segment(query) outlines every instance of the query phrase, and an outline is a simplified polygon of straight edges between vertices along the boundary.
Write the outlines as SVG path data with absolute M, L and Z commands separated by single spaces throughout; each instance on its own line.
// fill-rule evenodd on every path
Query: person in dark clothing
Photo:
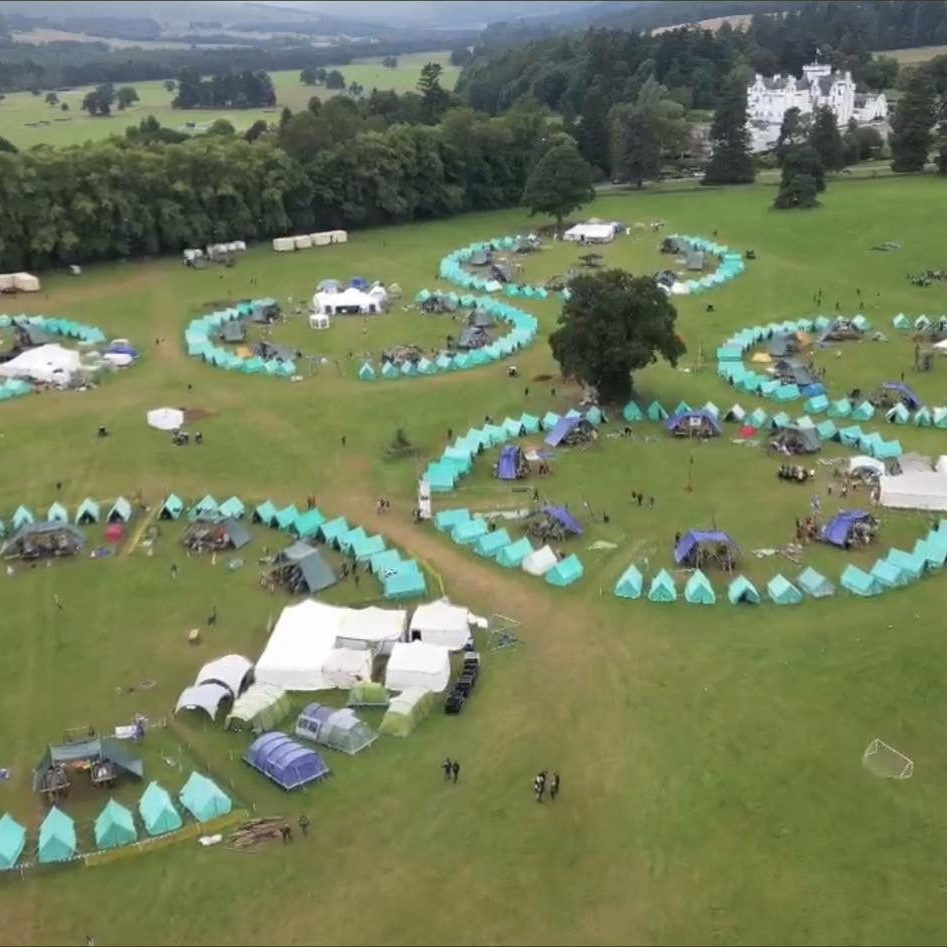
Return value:
M 455 759 L 452 763 L 452 771 L 453 783 L 456 784 L 458 780 L 460 769 L 460 763 Z
M 674 543 L 675 549 L 679 544 L 681 540 L 681 534 L 680 532 L 676 532 L 674 538 Z
M 217 620 L 217 612 L 216 605 L 214 605 L 208 619 L 207 623 L 210 628 L 216 626 Z
M 550 785 L 550 800 L 554 801 L 559 792 L 560 784 L 560 778 L 558 772 L 554 772 L 551 778 Z
M 650 509 L 654 509 L 655 505 L 655 499 L 652 495 L 650 498 L 649 496 L 649 507 Z
M 310 825 L 310 821 L 307 815 L 304 813 L 299 816 L 299 826 L 303 836 L 305 837 L 308 836 L 308 829 Z
M 176 563 L 172 563 L 170 569 L 171 578 L 176 579 L 178 575 L 178 567 Z
M 442 762 L 441 766 L 444 776 L 444 780 L 448 781 L 451 779 L 453 763 L 449 757 Z
M 542 803 L 545 790 L 545 784 L 546 778 L 545 771 L 540 771 L 534 779 L 534 791 L 537 803 Z
M 346 436 L 342 434 L 341 439 L 341 446 L 344 448 L 346 445 Z
M 284 824 L 281 828 L 281 833 L 282 841 L 285 843 L 291 842 L 293 837 L 291 828 L 288 824 Z
M 638 506 L 641 507 L 643 502 L 643 494 L 639 492 L 636 497 Z

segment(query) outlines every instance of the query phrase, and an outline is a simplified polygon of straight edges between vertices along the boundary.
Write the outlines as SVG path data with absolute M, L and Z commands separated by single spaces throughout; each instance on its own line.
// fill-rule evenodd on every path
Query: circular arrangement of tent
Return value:
M 152 427 L 164 431 L 174 431 L 183 427 L 185 419 L 184 412 L 179 409 L 164 407 L 151 410 L 147 412 L 147 423 Z

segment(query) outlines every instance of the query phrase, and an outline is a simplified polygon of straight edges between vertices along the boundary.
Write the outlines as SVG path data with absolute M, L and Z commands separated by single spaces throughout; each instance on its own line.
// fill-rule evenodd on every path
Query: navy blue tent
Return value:
M 244 757 L 244 761 L 285 790 L 292 790 L 329 775 L 329 768 L 318 752 L 302 745 L 280 731 L 270 731 L 257 738 L 249 747 Z
M 519 448 L 514 445 L 506 445 L 502 448 L 497 468 L 497 478 L 503 480 L 516 480 L 518 473 L 518 460 Z
M 368 283 L 364 278 L 357 276 L 352 276 L 349 282 L 350 287 L 356 289 L 363 291 L 367 291 L 369 287 Z
M 910 387 L 902 383 L 888 382 L 881 385 L 884 390 L 897 392 L 902 402 L 909 410 L 914 411 L 923 406 L 922 403 Z
M 721 428 L 717 419 L 711 412 L 704 410 L 695 410 L 693 411 L 683 411 L 675 414 L 664 422 L 667 430 L 676 432 L 683 428 L 688 428 L 708 426 L 715 436 L 721 434 Z
M 547 505 L 542 508 L 542 512 L 546 514 L 555 520 L 565 529 L 575 535 L 582 535 L 583 530 L 580 525 L 570 513 L 564 508 Z
M 851 529 L 855 524 L 870 519 L 870 513 L 858 510 L 851 510 L 838 513 L 823 526 L 819 534 L 819 539 L 824 542 L 845 549 Z
M 723 544 L 732 550 L 738 549 L 736 544 L 724 531 L 700 531 L 694 530 L 685 534 L 677 544 L 674 550 L 674 559 L 677 564 L 691 564 L 699 550 L 700 544 L 705 543 Z
M 546 444 L 553 447 L 557 447 L 566 437 L 569 433 L 582 419 L 578 417 L 562 417 L 551 430 L 545 439 Z

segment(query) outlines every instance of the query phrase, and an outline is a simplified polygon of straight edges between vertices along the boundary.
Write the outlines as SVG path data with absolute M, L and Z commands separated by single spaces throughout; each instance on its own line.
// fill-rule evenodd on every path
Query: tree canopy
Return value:
M 818 193 L 825 189 L 824 170 L 819 154 L 811 144 L 799 144 L 788 149 L 783 160 L 780 188 L 773 204 L 775 209 L 804 209 L 818 206 Z
M 591 170 L 573 142 L 565 141 L 548 149 L 535 165 L 527 178 L 520 202 L 528 208 L 532 214 L 541 213 L 556 217 L 557 229 L 561 232 L 563 219 L 570 213 L 594 198 L 594 191 L 591 185 Z
M 747 104 L 745 87 L 735 78 L 730 84 L 715 112 L 710 132 L 713 153 L 702 184 L 736 184 L 751 183 L 756 176 L 749 152 L 749 134 L 746 127 L 747 115 Z
M 552 353 L 564 374 L 596 388 L 605 403 L 619 403 L 627 399 L 633 387 L 632 373 L 662 358 L 674 365 L 686 351 L 684 343 L 675 331 L 677 313 L 668 296 L 648 276 L 636 277 L 622 270 L 614 269 L 591 275 L 581 275 L 570 282 L 570 298 L 564 305 L 557 327 L 549 337 Z
M 890 145 L 892 156 L 892 169 L 900 172 L 923 171 L 933 142 L 932 128 L 936 115 L 935 84 L 927 69 L 918 69 L 912 72 L 903 95 L 898 102 L 891 123 Z
M 839 131 L 836 117 L 830 108 L 823 106 L 816 109 L 809 136 L 809 143 L 818 155 L 823 169 L 827 171 L 840 171 L 845 165 L 845 153 L 842 137 Z

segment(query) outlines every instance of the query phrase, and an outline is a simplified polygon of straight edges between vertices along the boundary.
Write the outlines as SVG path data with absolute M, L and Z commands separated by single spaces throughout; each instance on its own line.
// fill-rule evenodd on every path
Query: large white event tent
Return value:
M 947 473 L 936 471 L 912 471 L 893 476 L 884 476 L 879 479 L 880 489 L 879 504 L 884 507 L 899 509 L 912 509 L 928 511 L 947 511 Z
M 369 290 L 365 291 L 352 287 L 339 291 L 317 291 L 312 299 L 312 307 L 315 314 L 327 316 L 353 314 L 381 314 L 387 305 L 387 294 L 383 286 L 376 286 Z
M 418 605 L 413 615 L 409 627 L 411 639 L 442 646 L 452 651 L 459 651 L 463 649 L 470 637 L 471 632 L 470 628 L 475 620 L 468 609 L 453 605 L 444 600 Z
M 8 378 L 27 379 L 42 383 L 63 386 L 68 385 L 80 368 L 80 357 L 78 352 L 55 343 L 49 343 L 25 351 L 11 360 L 0 364 L 0 376 Z
M 385 683 L 386 689 L 394 691 L 402 691 L 412 688 L 423 688 L 438 694 L 447 688 L 450 676 L 450 660 L 448 648 L 413 640 L 409 643 L 401 642 L 395 644 L 387 665 Z

